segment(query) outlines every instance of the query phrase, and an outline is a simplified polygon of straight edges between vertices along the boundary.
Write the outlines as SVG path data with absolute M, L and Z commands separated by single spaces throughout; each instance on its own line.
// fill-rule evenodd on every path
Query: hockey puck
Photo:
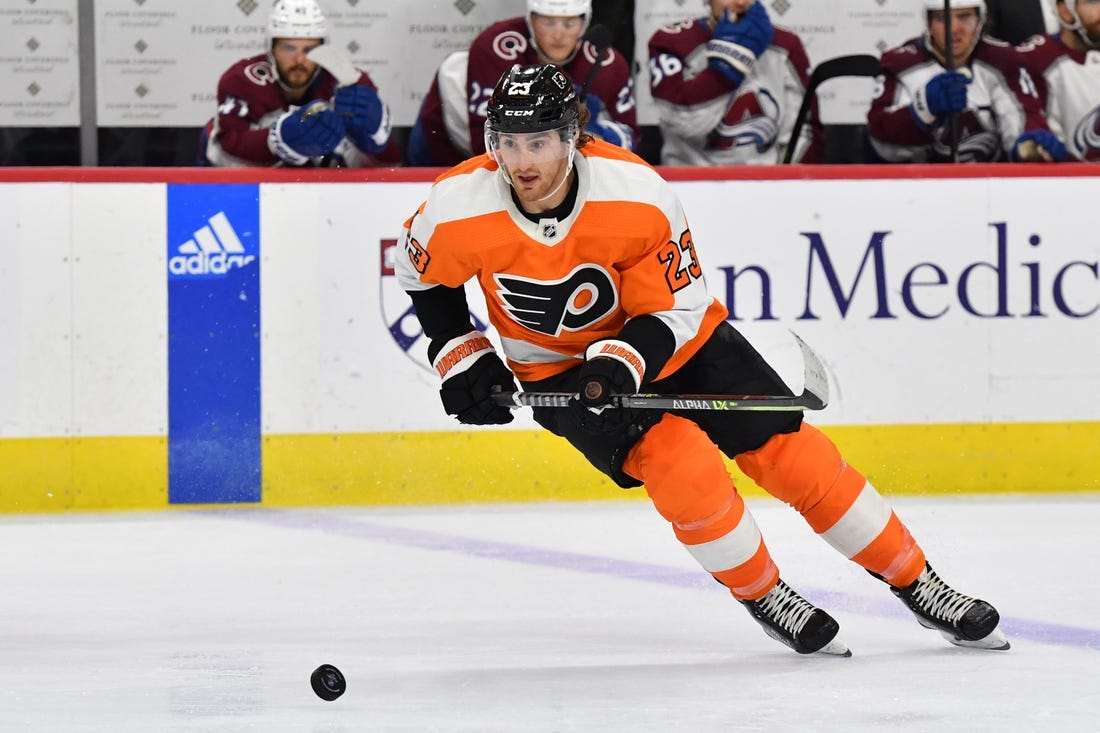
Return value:
M 324 664 L 313 671 L 310 678 L 312 688 L 319 697 L 327 701 L 333 701 L 342 695 L 346 689 L 346 682 L 342 673 L 334 665 Z

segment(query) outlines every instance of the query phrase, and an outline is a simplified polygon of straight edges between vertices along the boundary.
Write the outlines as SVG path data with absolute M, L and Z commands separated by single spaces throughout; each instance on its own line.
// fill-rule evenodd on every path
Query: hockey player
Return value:
M 1017 48 L 1026 67 L 1050 129 L 1027 133 L 1018 150 L 1018 159 L 1028 161 L 1060 161 L 1070 158 L 1085 161 L 1100 161 L 1100 0 L 1053 0 L 1062 30 L 1052 37 L 1036 36 Z
M 471 156 L 485 152 L 484 141 L 485 105 L 498 79 L 514 64 L 554 63 L 561 66 L 576 80 L 592 80 L 586 97 L 591 117 L 585 132 L 627 149 L 634 149 L 638 134 L 633 82 L 629 62 L 613 48 L 608 48 L 597 60 L 595 46 L 582 39 L 592 17 L 591 0 L 527 0 L 527 15 L 492 24 L 476 37 L 468 50 L 450 54 L 439 67 L 408 138 L 407 155 L 410 164 L 420 166 L 452 166 Z
M 709 15 L 660 28 L 649 41 L 649 63 L 650 81 L 663 139 L 661 162 L 666 165 L 778 164 L 784 158 L 809 79 L 810 62 L 797 34 L 773 26 L 763 4 L 754 0 L 708 0 Z M 816 113 L 816 102 L 795 146 L 793 162 L 820 163 L 823 149 L 823 132 Z
M 1034 96 L 1020 88 L 1021 63 L 1010 46 L 982 36 L 985 10 L 983 0 L 953 0 L 951 15 L 953 70 L 947 71 L 944 4 L 941 0 L 923 0 L 928 24 L 925 34 L 881 55 L 882 74 L 876 85 L 876 94 L 868 114 L 868 133 L 873 150 L 886 162 L 952 162 L 951 137 L 956 134 L 958 162 L 989 162 L 1007 159 L 1023 132 L 1046 127 Z
M 515 67 L 504 74 L 487 103 L 487 154 L 466 161 L 438 178 L 425 202 L 405 224 L 403 251 L 395 260 L 400 284 L 409 293 L 429 344 L 428 356 L 440 376 L 443 408 L 464 424 L 504 424 L 514 416 L 494 401 L 494 392 L 524 389 L 579 393 L 569 408 L 534 408 L 536 422 L 566 440 L 621 487 L 642 486 L 688 552 L 741 602 L 769 634 L 800 653 L 848 654 L 834 619 L 783 582 L 749 510 L 735 488 L 720 453 L 734 457 L 742 470 L 770 493 L 793 506 L 828 543 L 884 581 L 926 627 L 937 629 L 957 645 L 994 649 L 1009 648 L 992 605 L 956 592 L 937 576 L 906 527 L 866 479 L 843 460 L 834 444 L 795 412 L 637 411 L 607 407 L 611 394 L 622 393 L 791 394 L 778 375 L 728 321 L 725 307 L 708 294 L 690 229 L 672 187 L 636 155 L 583 133 L 589 110 L 577 102 L 571 79 L 556 65 Z M 469 319 L 464 283 L 474 279 L 485 294 L 490 321 L 499 333 L 507 365 Z
M 203 129 L 199 164 L 219 166 L 335 166 L 358 167 L 401 164 L 401 150 L 391 139 L 390 114 L 367 73 L 358 70 L 358 82 L 339 86 L 333 74 L 310 57 L 309 52 L 325 43 L 328 23 L 315 0 L 275 0 L 267 28 L 268 52 L 235 62 L 220 78 L 217 89 L 218 113 Z

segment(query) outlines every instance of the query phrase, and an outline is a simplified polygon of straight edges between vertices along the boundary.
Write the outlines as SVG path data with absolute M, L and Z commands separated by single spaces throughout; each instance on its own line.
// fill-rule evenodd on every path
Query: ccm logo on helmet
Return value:
M 533 116 L 534 112 L 533 110 L 506 110 L 508 109 L 502 111 L 503 116 L 508 117 L 528 117 Z

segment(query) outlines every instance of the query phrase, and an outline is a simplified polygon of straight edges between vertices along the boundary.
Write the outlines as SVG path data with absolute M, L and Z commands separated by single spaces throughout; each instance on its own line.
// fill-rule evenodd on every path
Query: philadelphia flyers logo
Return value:
M 503 304 L 505 312 L 516 322 L 533 331 L 554 336 L 560 335 L 564 331 L 581 331 L 594 325 L 615 311 L 618 305 L 618 294 L 611 276 L 605 269 L 586 263 L 576 268 L 565 277 L 555 281 L 541 281 L 503 274 L 493 276 L 498 288 L 496 295 Z

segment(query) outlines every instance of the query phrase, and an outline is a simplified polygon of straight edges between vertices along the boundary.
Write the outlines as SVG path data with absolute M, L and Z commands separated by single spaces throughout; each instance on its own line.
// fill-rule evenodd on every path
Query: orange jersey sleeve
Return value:
M 728 313 L 708 292 L 683 210 L 670 185 L 648 164 L 623 149 L 597 140 L 582 147 L 575 159 L 579 183 L 577 202 L 568 218 L 531 221 L 523 216 L 512 201 L 509 186 L 488 156 L 473 158 L 437 179 L 427 200 L 406 223 L 403 253 L 396 262 L 399 283 L 409 292 L 442 285 L 456 288 L 474 278 L 485 294 L 490 321 L 497 331 L 510 366 L 522 382 L 543 379 L 576 365 L 591 342 L 616 336 L 630 318 L 648 314 L 659 318 L 675 336 L 675 351 L 659 375 L 647 375 L 647 380 L 666 376 L 687 361 Z

